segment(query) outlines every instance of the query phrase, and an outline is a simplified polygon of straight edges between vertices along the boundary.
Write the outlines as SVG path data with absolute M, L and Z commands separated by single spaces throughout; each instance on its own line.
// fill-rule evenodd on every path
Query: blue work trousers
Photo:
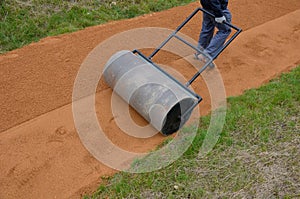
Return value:
M 220 49 L 224 44 L 227 38 L 230 34 L 232 29 L 228 26 L 222 23 L 217 23 L 214 18 L 205 13 L 203 13 L 203 18 L 202 27 L 199 38 L 198 45 L 199 49 L 203 48 L 206 53 L 213 57 L 217 54 Z M 231 23 L 231 15 L 230 11 L 227 9 L 222 11 L 225 17 L 227 22 Z M 214 36 L 215 26 L 218 30 Z

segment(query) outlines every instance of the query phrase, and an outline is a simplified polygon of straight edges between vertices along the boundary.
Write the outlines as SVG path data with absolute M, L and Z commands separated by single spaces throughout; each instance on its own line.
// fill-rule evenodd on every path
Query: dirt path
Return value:
M 114 171 L 95 160 L 85 149 L 78 138 L 73 122 L 71 106 L 73 84 L 80 65 L 89 52 L 102 41 L 115 34 L 132 28 L 153 26 L 174 29 L 198 4 L 194 3 L 187 6 L 176 8 L 163 12 L 89 28 L 75 33 L 46 38 L 39 42 L 0 56 L 0 105 L 1 109 L 0 126 L 0 198 L 58 198 L 77 197 L 84 192 L 93 190 L 99 181 L 101 175 L 111 175 Z M 239 1 L 231 0 L 230 6 L 234 19 L 233 23 L 243 28 L 244 32 L 219 58 L 216 62 L 223 78 L 226 90 L 228 96 L 239 95 L 246 89 L 257 87 L 275 76 L 300 64 L 300 20 L 300 2 L 296 0 L 281 1 L 275 0 L 271 2 L 255 0 L 248 4 L 246 0 Z M 133 138 L 123 133 L 114 122 L 111 122 L 112 115 L 109 108 L 111 92 L 103 82 L 99 87 L 96 99 L 96 107 L 99 119 L 108 131 L 108 137 L 121 147 L 130 151 L 140 152 L 149 150 L 162 141 L 163 137 L 159 135 L 149 139 L 141 139 Z M 200 17 L 191 22 L 183 32 L 193 38 L 198 39 Z M 178 60 L 171 65 L 187 76 L 195 72 L 187 67 L 182 60 Z M 204 99 L 210 98 L 203 84 L 196 84 L 195 89 L 200 92 Z M 210 111 L 210 100 L 205 100 L 201 105 L 201 111 L 206 112 Z M 137 121 L 143 121 L 134 111 L 131 116 Z M 168 63 L 172 61 L 161 57 L 161 62 Z

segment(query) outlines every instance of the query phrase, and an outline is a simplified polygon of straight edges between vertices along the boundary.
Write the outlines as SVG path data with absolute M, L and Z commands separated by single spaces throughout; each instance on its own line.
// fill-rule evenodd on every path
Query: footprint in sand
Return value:
M 67 129 L 63 126 L 59 127 L 54 131 L 55 132 L 51 135 L 50 135 L 48 140 L 47 143 L 57 142 L 61 142 L 60 143 L 64 141 L 64 139 L 68 134 L 68 133 Z

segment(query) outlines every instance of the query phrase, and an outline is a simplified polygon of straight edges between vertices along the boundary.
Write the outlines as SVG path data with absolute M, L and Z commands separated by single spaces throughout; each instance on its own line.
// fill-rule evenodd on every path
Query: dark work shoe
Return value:
M 199 60 L 198 56 L 201 54 L 197 53 L 194 53 L 194 59 Z
M 195 59 L 200 61 L 206 64 L 206 63 L 210 61 L 208 57 L 204 56 L 203 54 L 195 53 L 194 56 Z M 216 65 L 212 62 L 208 65 L 210 68 L 214 68 L 215 66 Z

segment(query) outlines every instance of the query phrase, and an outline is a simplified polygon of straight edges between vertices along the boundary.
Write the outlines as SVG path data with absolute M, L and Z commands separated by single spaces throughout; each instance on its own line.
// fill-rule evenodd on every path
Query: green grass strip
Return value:
M 171 0 L 167 1 L 161 0 L 83 0 L 29 0 L 25 1 L 15 0 L 0 0 L 0 54 L 23 46 L 47 36 L 56 35 L 76 31 L 86 27 L 105 23 L 109 21 L 131 18 L 148 13 L 155 12 L 171 8 L 176 6 L 185 5 L 196 0 Z
M 242 96 L 229 98 L 225 125 L 220 138 L 214 149 L 206 157 L 198 158 L 198 152 L 209 124 L 210 116 L 202 117 L 197 135 L 192 144 L 182 157 L 166 168 L 154 172 L 139 174 L 133 174 L 121 172 L 112 177 L 103 177 L 103 183 L 94 194 L 84 198 L 294 198 L 300 196 L 300 187 L 299 183 L 300 175 L 300 153 L 299 149 L 300 141 L 300 66 L 287 74 L 283 74 L 280 78 L 275 79 L 258 89 L 252 89 L 245 92 Z

